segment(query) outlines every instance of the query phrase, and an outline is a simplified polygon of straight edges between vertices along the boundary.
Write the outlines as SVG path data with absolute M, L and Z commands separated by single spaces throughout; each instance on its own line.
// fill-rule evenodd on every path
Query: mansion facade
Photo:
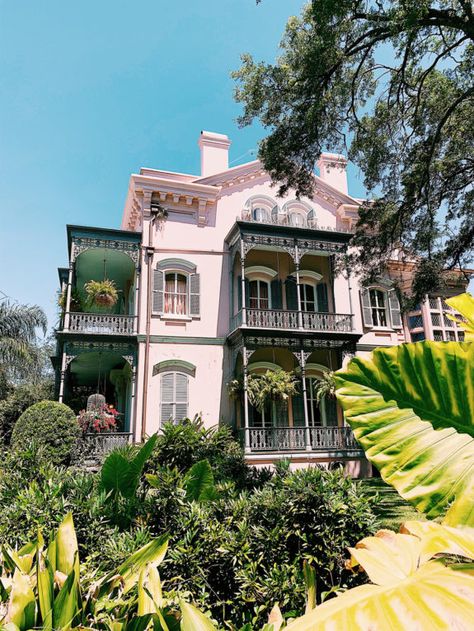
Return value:
M 90 395 L 98 392 L 121 413 L 122 432 L 137 442 L 160 429 L 164 422 L 200 415 L 206 427 L 227 422 L 241 438 L 249 462 L 260 465 L 272 463 L 278 458 L 291 458 L 296 467 L 311 462 L 344 461 L 353 474 L 361 473 L 365 465 L 362 453 L 334 400 L 316 401 L 315 384 L 325 371 L 339 369 L 352 354 L 367 355 L 372 349 L 420 339 L 460 339 L 462 334 L 445 314 L 448 308 L 441 297 L 430 297 L 413 313 L 403 317 L 390 277 L 369 288 L 363 288 L 355 275 L 335 273 L 334 258 L 348 247 L 362 201 L 348 194 L 345 158 L 330 153 L 321 156 L 312 199 L 297 198 L 293 193 L 279 199 L 259 160 L 229 168 L 229 138 L 218 133 L 200 132 L 201 173 L 197 175 L 144 168 L 131 176 L 120 230 L 68 225 L 69 266 L 58 270 L 65 305 L 57 333 L 58 349 L 56 360 L 58 398 L 78 410 L 84 408 Z M 252 406 L 247 391 L 248 375 L 279 369 L 292 372 L 298 380 L 298 391 L 285 405 L 270 401 L 262 411 Z M 112 309 L 78 307 L 79 298 L 89 280 L 113 280 L 119 297 Z M 236 379 L 243 386 L 231 398 L 228 384 Z

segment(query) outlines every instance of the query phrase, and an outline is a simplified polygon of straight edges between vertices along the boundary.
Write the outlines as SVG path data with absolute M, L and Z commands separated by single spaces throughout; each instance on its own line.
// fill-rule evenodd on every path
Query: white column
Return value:
M 301 302 L 301 289 L 300 285 L 299 264 L 299 253 L 298 246 L 296 243 L 295 248 L 295 274 L 296 280 L 297 298 L 298 320 L 298 328 L 303 330 L 303 324 Z
M 250 454 L 250 442 L 249 423 L 248 394 L 247 390 L 248 382 L 248 365 L 246 347 L 244 346 L 242 350 L 243 360 L 244 389 L 244 438 L 245 452 Z
M 139 297 L 140 285 L 140 271 L 138 267 L 137 266 L 136 270 L 135 296 L 134 297 L 134 324 L 133 331 L 134 329 L 134 334 L 138 334 L 138 325 L 139 327 L 138 318 Z
M 72 250 L 71 253 L 71 257 L 69 265 L 68 281 L 66 291 L 66 298 L 64 320 L 64 327 L 63 327 L 65 331 L 69 330 L 70 322 L 70 308 L 71 302 L 72 286 L 74 266 L 74 261 L 72 258 Z M 73 248 L 73 244 L 71 247 Z
M 66 360 L 67 362 L 67 360 L 65 351 L 63 350 L 61 362 L 60 382 L 59 395 L 59 402 L 63 403 L 64 393 L 65 373 L 67 368 Z
M 307 452 L 312 450 L 310 429 L 309 424 L 309 418 L 307 404 L 306 375 L 305 366 L 306 360 L 304 355 L 304 351 L 300 351 L 301 380 L 302 380 L 303 407 L 304 411 L 305 431 L 305 442 Z
M 247 322 L 246 297 L 245 284 L 245 259 L 244 246 L 241 240 L 240 256 L 241 260 L 241 287 L 242 303 L 241 307 L 242 311 L 242 325 L 246 326 Z

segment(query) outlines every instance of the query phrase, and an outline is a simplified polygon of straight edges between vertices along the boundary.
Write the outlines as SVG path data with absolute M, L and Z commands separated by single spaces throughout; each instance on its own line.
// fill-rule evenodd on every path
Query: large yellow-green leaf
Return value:
M 53 571 L 58 571 L 68 576 L 74 569 L 78 577 L 79 573 L 78 545 L 73 520 L 72 513 L 68 513 L 60 524 L 55 538 L 48 547 L 48 551 L 47 555 Z
M 35 626 L 36 608 L 35 598 L 29 576 L 22 573 L 19 569 L 15 569 L 8 607 L 7 620 L 15 625 L 22 631 L 31 629 Z
M 474 485 L 474 344 L 450 342 L 421 342 L 416 344 L 407 344 L 373 351 L 370 359 L 354 358 L 345 370 L 338 371 L 335 375 L 338 399 L 358 441 L 365 450 L 367 458 L 377 467 L 385 481 L 394 486 L 403 497 L 431 517 L 443 514 L 451 504 L 451 525 L 459 523 L 474 525 L 474 512 L 464 498 Z
M 289 631 L 337 631 L 347 629 L 353 631 L 435 630 L 472 629 L 472 604 L 474 600 L 474 575 L 468 571 L 454 570 L 438 561 L 424 560 L 435 554 L 446 551 L 450 553 L 459 547 L 470 557 L 473 529 L 438 529 L 415 522 L 405 524 L 406 530 L 419 532 L 417 536 L 410 534 L 399 534 L 389 531 L 380 531 L 376 536 L 363 539 L 352 552 L 353 566 L 360 563 L 377 584 L 356 587 L 325 603 L 288 625 Z M 427 551 L 435 537 L 439 538 L 436 545 L 432 545 L 430 555 Z
M 465 332 L 465 341 L 474 341 L 474 298 L 470 293 L 465 293 L 448 299 L 447 298 L 446 303 L 457 311 L 461 315 L 463 319 L 447 314 L 448 318 L 456 322 Z
M 216 631 L 216 628 L 208 617 L 191 604 L 181 601 L 180 604 L 182 617 L 181 620 L 181 631 Z

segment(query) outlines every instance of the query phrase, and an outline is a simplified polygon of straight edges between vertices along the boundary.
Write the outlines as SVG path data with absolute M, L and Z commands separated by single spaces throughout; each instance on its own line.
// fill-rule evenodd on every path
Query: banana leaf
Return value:
M 36 606 L 35 597 L 29 576 L 23 573 L 19 569 L 15 569 L 13 579 L 8 607 L 7 620 L 11 623 L 15 625 L 22 631 L 26 631 L 35 627 L 36 615 Z
M 474 525 L 474 512 L 471 502 L 466 500 L 466 493 L 471 497 L 474 483 L 474 343 L 432 342 L 427 341 L 374 350 L 370 359 L 354 358 L 346 369 L 336 372 L 337 397 L 356 438 L 365 451 L 367 457 L 377 468 L 385 481 L 395 487 L 401 496 L 430 518 L 443 514 L 450 507 L 450 525 Z
M 211 620 L 195 607 L 184 601 L 180 602 L 182 618 L 181 619 L 181 631 L 218 631 L 211 621 Z
M 192 466 L 187 473 L 184 479 L 184 485 L 186 492 L 186 496 L 189 501 L 194 501 L 201 502 L 211 500 L 216 497 L 216 491 L 213 473 L 210 465 L 207 460 L 201 460 Z

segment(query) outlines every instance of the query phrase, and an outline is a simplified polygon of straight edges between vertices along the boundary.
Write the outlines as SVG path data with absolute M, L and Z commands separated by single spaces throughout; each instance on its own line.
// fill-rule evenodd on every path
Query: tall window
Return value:
M 165 278 L 164 307 L 164 313 L 168 314 L 183 315 L 187 314 L 187 296 L 188 292 L 187 287 L 187 276 L 174 272 L 167 272 Z
M 170 421 L 176 422 L 188 417 L 188 377 L 186 374 L 175 372 L 164 373 L 161 377 L 160 416 L 161 424 Z
M 322 408 L 324 405 L 324 400 L 319 406 L 316 397 L 315 386 L 318 380 L 314 377 L 306 377 L 306 394 L 308 414 L 309 425 L 313 427 L 324 426 L 324 416 L 322 412 Z
M 249 307 L 252 309 L 267 309 L 271 308 L 270 299 L 269 283 L 267 281 L 259 280 L 251 280 L 248 285 L 249 291 Z
M 314 286 L 306 283 L 300 285 L 301 306 L 302 312 L 315 312 L 316 310 L 315 290 Z
M 369 289 L 370 308 L 371 307 L 373 326 L 379 326 L 384 327 L 388 326 L 387 311 L 387 307 L 386 292 L 378 289 Z

